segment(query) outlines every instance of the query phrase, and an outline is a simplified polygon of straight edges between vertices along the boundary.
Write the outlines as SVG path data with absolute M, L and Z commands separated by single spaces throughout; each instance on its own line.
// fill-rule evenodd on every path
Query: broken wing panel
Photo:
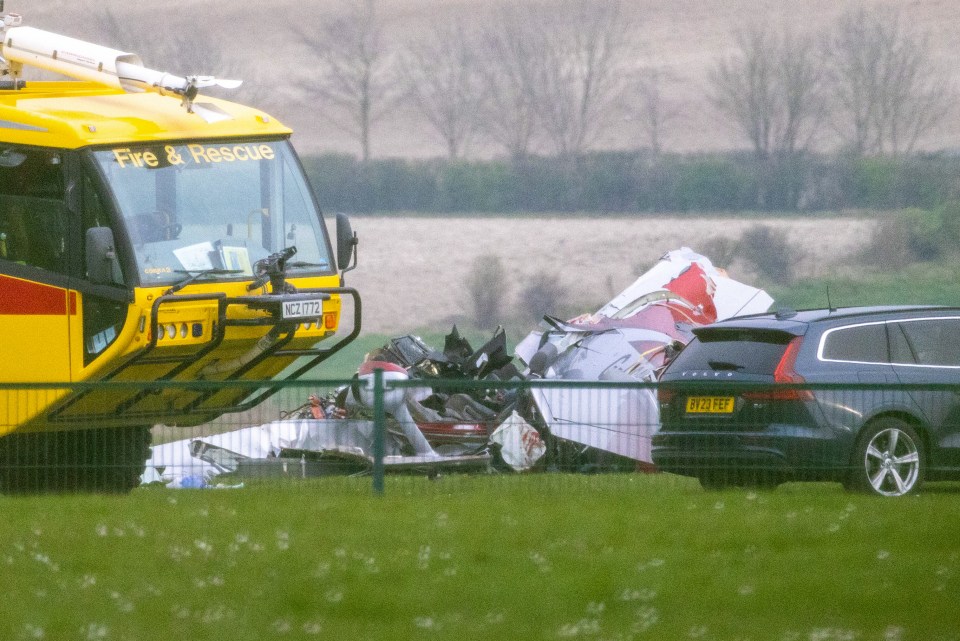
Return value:
M 659 425 L 659 415 L 654 393 L 650 388 L 632 389 L 600 389 L 536 388 L 531 392 L 550 431 L 554 436 L 643 462 L 652 463 L 650 451 L 651 440 Z

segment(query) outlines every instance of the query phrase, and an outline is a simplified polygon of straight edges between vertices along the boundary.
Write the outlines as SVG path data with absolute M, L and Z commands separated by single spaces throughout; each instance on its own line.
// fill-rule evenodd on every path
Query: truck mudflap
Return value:
M 97 385 L 83 385 L 47 416 L 48 423 L 67 425 L 96 421 L 111 424 L 145 423 L 168 420 L 184 425 L 207 422 L 223 414 L 244 411 L 256 406 L 281 389 L 274 381 L 296 379 L 342 349 L 357 337 L 361 329 L 362 300 L 355 289 L 347 287 L 300 289 L 296 293 L 270 294 L 255 296 L 228 296 L 222 293 L 196 294 L 167 294 L 160 296 L 153 302 L 148 343 L 144 349 L 101 378 Z M 191 352 L 177 351 L 174 355 L 157 345 L 164 330 L 157 321 L 165 304 L 217 302 L 217 318 L 212 327 L 212 337 Z M 298 327 L 305 322 L 324 322 L 322 308 L 302 310 L 305 303 L 308 308 L 319 300 L 329 300 L 333 295 L 348 296 L 353 300 L 353 324 L 350 332 L 328 346 L 322 344 L 308 348 L 290 348 Z M 241 354 L 219 359 L 208 358 L 223 344 L 229 330 L 234 327 L 269 327 L 268 331 Z M 229 382 L 245 380 L 246 376 L 269 359 L 285 359 L 289 362 L 302 357 L 308 359 L 282 379 L 263 380 L 255 391 L 248 385 L 230 385 Z M 160 385 L 124 385 L 125 381 L 137 381 L 135 373 L 138 368 L 151 368 L 150 381 L 158 381 Z M 161 414 L 152 399 L 170 387 L 182 390 L 180 394 L 167 395 Z M 199 382 L 188 387 L 163 384 L 175 381 Z M 244 308 L 248 315 L 240 317 L 229 312 L 238 307 Z M 161 375 L 156 375 L 156 368 L 170 365 Z M 258 316 L 249 316 L 249 310 L 263 312 Z M 284 318 L 291 311 L 295 316 Z

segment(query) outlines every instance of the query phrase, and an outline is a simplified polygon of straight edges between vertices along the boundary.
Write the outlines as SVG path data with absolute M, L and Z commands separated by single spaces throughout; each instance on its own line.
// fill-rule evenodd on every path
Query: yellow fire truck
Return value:
M 356 239 L 345 217 L 338 216 L 336 258 L 314 196 L 289 139 L 291 131 L 263 111 L 200 95 L 207 86 L 235 87 L 240 83 L 203 76 L 180 77 L 144 67 L 138 56 L 21 25 L 20 15 L 2 14 L 0 65 L 0 491 L 89 489 L 122 492 L 136 486 L 149 453 L 150 427 L 158 422 L 188 427 L 257 405 L 277 389 L 266 383 L 255 393 L 230 382 L 299 377 L 356 337 L 360 329 L 360 297 L 344 284 L 342 275 L 356 263 Z M 68 76 L 71 81 L 23 80 L 24 65 Z M 352 312 L 352 329 L 339 331 L 342 316 Z M 178 381 L 201 381 L 196 387 L 178 386 Z

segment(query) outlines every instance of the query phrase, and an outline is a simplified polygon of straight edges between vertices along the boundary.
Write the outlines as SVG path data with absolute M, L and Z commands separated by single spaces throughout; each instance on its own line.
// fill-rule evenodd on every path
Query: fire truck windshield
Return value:
M 133 250 L 140 283 L 147 286 L 171 284 L 182 280 L 185 272 L 223 270 L 221 278 L 244 278 L 252 275 L 254 262 L 289 246 L 297 247 L 296 258 L 287 264 L 288 271 L 329 272 L 333 269 L 326 232 L 292 148 L 286 140 L 244 141 L 122 145 L 93 152 L 124 221 L 126 235 Z

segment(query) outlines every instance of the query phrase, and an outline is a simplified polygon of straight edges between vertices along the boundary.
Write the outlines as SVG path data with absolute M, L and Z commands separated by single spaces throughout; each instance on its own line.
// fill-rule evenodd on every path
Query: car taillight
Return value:
M 805 382 L 804 378 L 795 371 L 796 361 L 802 341 L 802 337 L 795 337 L 788 344 L 781 358 L 774 371 L 774 382 L 781 384 L 801 384 Z M 811 391 L 806 389 L 778 389 L 774 388 L 748 391 L 742 394 L 744 399 L 752 401 L 806 401 L 813 400 L 813 395 Z

